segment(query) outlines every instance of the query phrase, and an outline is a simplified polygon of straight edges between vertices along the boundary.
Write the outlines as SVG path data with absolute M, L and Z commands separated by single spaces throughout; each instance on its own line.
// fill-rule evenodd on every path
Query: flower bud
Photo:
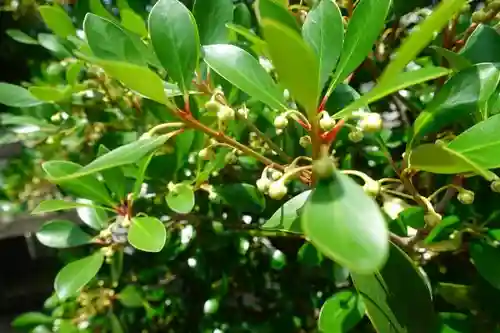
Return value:
M 367 182 L 366 182 L 363 187 L 364 192 L 370 196 L 375 197 L 379 194 L 380 190 L 380 183 L 376 181 L 372 180 Z
M 213 154 L 213 152 L 212 150 L 208 148 L 203 148 L 205 149 L 200 150 L 198 154 L 199 158 L 200 158 L 207 161 L 211 159 Z
M 235 111 L 231 108 L 227 106 L 221 106 L 218 112 L 217 111 L 217 116 L 219 120 L 224 122 L 229 121 L 234 119 L 235 115 Z
M 496 180 L 494 181 L 490 184 L 491 191 L 492 190 L 494 192 L 500 193 L 500 180 Z
M 429 212 L 424 215 L 424 221 L 427 223 L 425 224 L 432 227 L 438 224 L 442 220 L 442 216 L 440 214 L 433 212 Z
M 237 157 L 235 153 L 231 152 L 225 156 L 225 160 L 226 164 L 233 164 L 237 162 Z
M 491 2 L 486 6 L 487 8 L 488 9 L 494 11 L 499 11 L 500 9 L 500 1 L 496 0 L 495 0 Z
M 248 117 L 248 109 L 246 107 L 242 107 L 237 110 L 238 115 L 242 117 L 243 118 L 247 119 Z
M 363 132 L 359 131 L 360 130 L 356 130 L 351 132 L 348 134 L 348 139 L 353 142 L 356 143 L 357 143 L 363 140 L 364 135 Z
M 484 11 L 480 10 L 481 11 L 474 12 L 471 17 L 472 21 L 472 22 L 476 23 L 480 23 L 486 20 L 487 15 Z
M 288 123 L 288 119 L 284 116 L 282 115 L 278 115 L 274 120 L 274 125 L 276 129 L 281 129 L 281 130 L 287 127 Z
M 469 190 L 460 190 L 458 194 L 457 199 L 462 203 L 468 205 L 468 204 L 472 204 L 474 200 L 474 192 L 473 192 Z
M 313 166 L 313 173 L 320 179 L 324 179 L 332 176 L 335 170 L 335 164 L 333 160 L 329 157 L 324 157 L 318 160 L 314 161 Z
M 212 100 L 212 99 L 205 103 L 205 108 L 208 112 L 212 112 L 215 113 L 219 111 L 222 105 L 218 102 L 216 100 Z
M 271 182 L 268 178 L 262 177 L 261 178 L 257 180 L 256 184 L 258 189 L 261 193 L 266 193 L 268 190 L 270 186 Z
M 283 176 L 283 173 L 279 171 L 275 170 L 271 173 L 271 179 L 275 181 L 279 179 Z
M 279 181 L 272 182 L 269 187 L 268 191 L 269 197 L 273 199 L 278 200 L 282 199 L 287 193 L 288 190 L 286 186 L 283 182 L 278 180 Z
M 362 130 L 362 131 L 370 133 L 378 131 L 382 128 L 383 122 L 381 116 L 377 113 L 368 113 L 361 119 L 359 125 Z
M 330 131 L 335 125 L 335 120 L 333 120 L 330 116 L 326 115 L 320 119 L 319 124 L 320 128 L 324 131 Z
M 299 143 L 303 148 L 307 148 L 311 143 L 311 137 L 309 136 L 304 136 L 299 139 Z

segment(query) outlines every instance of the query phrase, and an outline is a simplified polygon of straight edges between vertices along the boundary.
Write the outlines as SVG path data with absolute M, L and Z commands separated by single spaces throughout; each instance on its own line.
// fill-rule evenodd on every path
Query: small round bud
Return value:
M 205 314 L 211 314 L 216 313 L 219 307 L 219 303 L 218 300 L 214 299 L 209 299 L 204 303 L 203 310 Z
M 279 171 L 275 170 L 271 173 L 271 179 L 275 181 L 279 179 L 283 176 L 283 173 Z
M 360 121 L 359 125 L 362 130 L 362 131 L 367 132 L 369 133 L 378 131 L 382 128 L 383 122 L 381 116 L 377 113 L 369 113 L 363 117 Z
M 226 164 L 233 164 L 237 162 L 237 157 L 235 153 L 231 152 L 225 156 L 225 160 Z
M 487 9 L 494 11 L 499 11 L 500 9 L 500 1 L 494 1 L 490 2 L 487 6 L 486 5 Z
M 303 148 L 307 148 L 311 143 L 311 137 L 309 136 L 304 136 L 299 139 L 299 143 Z
M 460 190 L 458 194 L 457 199 L 462 203 L 468 205 L 468 204 L 472 204 L 474 201 L 474 192 L 473 192 L 469 190 Z
M 209 112 L 214 112 L 214 113 L 218 112 L 222 105 L 218 102 L 214 100 L 211 100 L 205 103 L 205 109 Z
M 335 120 L 334 120 L 329 116 L 324 116 L 320 119 L 319 124 L 320 128 L 324 131 L 330 131 L 335 125 Z
M 270 184 L 268 191 L 269 197 L 276 200 L 280 200 L 281 199 L 287 194 L 288 190 L 284 183 L 281 181 L 275 181 Z
M 222 106 L 217 113 L 217 117 L 220 118 L 218 119 L 224 122 L 229 121 L 234 119 L 235 115 L 235 111 L 231 108 L 227 106 Z
M 213 202 L 218 200 L 219 197 L 218 197 L 217 193 L 212 191 L 213 192 L 209 192 L 208 199 Z
M 282 115 L 280 115 L 276 117 L 274 121 L 274 125 L 276 129 L 281 129 L 281 130 L 287 127 L 288 123 L 288 119 L 284 116 Z
M 486 20 L 487 14 L 483 11 L 476 11 L 478 12 L 474 12 L 471 17 L 472 22 L 476 23 L 480 23 Z
M 320 179 L 324 179 L 332 176 L 335 170 L 335 166 L 334 162 L 331 158 L 327 157 L 324 157 L 320 159 L 313 162 L 313 173 Z
M 281 129 L 277 129 L 276 131 L 276 135 L 278 135 L 278 136 L 282 134 L 283 132 L 283 130 Z
M 434 226 L 436 225 L 442 220 L 442 216 L 440 214 L 433 212 L 429 212 L 424 215 L 424 220 L 428 226 Z
M 258 190 L 262 193 L 266 193 L 268 190 L 270 186 L 271 182 L 270 180 L 264 177 L 259 178 L 256 183 Z
M 492 190 L 494 192 L 500 193 L 500 180 L 496 180 L 494 181 L 490 184 L 491 191 Z
M 380 186 L 379 182 L 372 180 L 374 181 L 369 181 L 364 184 L 363 188 L 364 192 L 370 196 L 375 197 L 379 194 L 380 190 Z
M 248 119 L 248 109 L 246 107 L 242 107 L 237 110 L 238 115 L 246 119 L 247 117 Z
M 199 158 L 200 158 L 207 161 L 211 159 L 213 154 L 213 152 L 212 150 L 208 148 L 203 148 L 205 149 L 200 150 L 198 154 Z
M 357 143 L 363 140 L 364 135 L 363 132 L 359 131 L 360 130 L 356 130 L 351 132 L 348 134 L 348 139 L 353 142 L 356 143 Z

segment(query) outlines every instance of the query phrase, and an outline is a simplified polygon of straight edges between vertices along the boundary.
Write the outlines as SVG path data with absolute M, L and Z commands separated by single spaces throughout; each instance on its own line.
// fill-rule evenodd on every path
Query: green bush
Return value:
M 5 195 L 36 215 L 75 209 L 83 224 L 57 218 L 43 225 L 36 235 L 41 244 L 61 250 L 65 265 L 55 277 L 54 294 L 46 301 L 43 312 L 23 314 L 12 325 L 33 332 L 378 332 L 382 333 L 499 332 L 500 271 L 496 260 L 500 259 L 499 178 L 494 172 L 500 165 L 499 64 L 498 0 L 471 9 L 466 0 L 445 0 L 436 5 L 403 0 L 309 1 L 293 4 L 280 0 L 259 0 L 252 4 L 227 0 L 196 1 L 188 6 L 176 0 L 158 0 L 145 20 L 122 0 L 118 2 L 119 16 L 112 15 L 99 1 L 93 1 L 79 31 L 70 16 L 59 5 L 42 5 L 38 10 L 51 33 L 40 33 L 35 39 L 17 30 L 7 33 L 18 42 L 40 45 L 54 54 L 54 61 L 41 65 L 41 74 L 22 87 L 0 82 L 0 102 L 13 108 L 0 119 L 11 129 L 2 142 L 20 140 L 26 145 L 22 156 L 4 169 Z

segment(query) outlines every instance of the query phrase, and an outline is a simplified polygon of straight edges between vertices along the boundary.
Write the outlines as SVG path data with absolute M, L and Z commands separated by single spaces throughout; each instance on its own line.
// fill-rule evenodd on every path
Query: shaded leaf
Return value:
M 262 228 L 267 229 L 272 229 L 281 230 L 289 232 L 302 233 L 302 229 L 300 223 L 300 213 L 311 192 L 310 190 L 303 192 L 300 194 L 289 200 L 279 209 L 272 215 L 270 219 L 265 222 L 262 226 Z
M 88 283 L 93 279 L 100 269 L 104 261 L 104 255 L 99 251 L 91 255 L 72 262 L 67 265 L 60 270 L 55 278 L 54 287 L 59 299 L 64 300 L 76 294 Z
M 195 204 L 195 197 L 193 189 L 189 184 L 177 184 L 175 190 L 169 191 L 166 197 L 166 201 L 170 209 L 178 213 L 182 214 L 186 214 L 190 212 L 193 208 Z
M 115 167 L 110 169 L 102 170 L 101 173 L 105 183 L 108 188 L 117 198 L 121 199 L 125 199 L 127 194 L 126 189 L 126 179 L 123 170 L 119 167 Z M 100 144 L 98 151 L 98 157 L 110 152 L 111 151 L 104 146 Z
M 479 24 L 479 25 L 468 38 L 466 43 L 459 53 L 459 55 L 464 57 L 474 64 L 485 63 L 493 63 L 500 62 L 500 35 L 494 28 L 484 24 Z
M 17 29 L 8 29 L 4 32 L 10 37 L 14 40 L 20 43 L 34 45 L 38 44 L 38 41 L 22 31 Z
M 51 52 L 59 58 L 72 57 L 71 52 L 65 47 L 61 41 L 61 39 L 54 35 L 43 33 L 39 33 L 38 36 L 38 41 L 40 45 Z
M 233 18 L 233 2 L 230 0 L 213 0 L 209 1 L 201 0 L 196 0 L 194 5 L 193 12 L 198 28 L 201 45 L 209 45 L 227 42 L 228 32 L 226 27 L 226 23 L 230 23 Z
M 117 294 L 118 299 L 122 305 L 129 308 L 133 308 L 142 307 L 144 302 L 143 298 L 140 292 L 136 286 L 132 285 L 127 285 L 124 289 Z
M 216 193 L 221 196 L 225 203 L 231 206 L 235 210 L 248 213 L 259 213 L 263 211 L 265 207 L 265 199 L 261 192 L 254 186 L 249 184 L 227 184 L 216 187 Z
M 500 290 L 500 268 L 497 264 L 500 257 L 500 249 L 492 246 L 484 242 L 480 241 L 473 241 L 469 246 L 469 252 L 472 260 L 478 271 L 480 275 L 494 287 Z
M 361 298 L 355 293 L 349 290 L 345 290 L 336 293 L 324 303 L 319 314 L 318 325 L 319 330 L 324 333 L 333 333 L 348 332 L 354 328 L 361 320 L 364 316 L 364 305 Z
M 445 59 L 448 63 L 450 67 L 457 71 L 459 71 L 471 66 L 472 66 L 472 63 L 467 60 L 466 58 L 461 55 L 442 47 L 432 45 L 434 46 L 430 46 L 430 48 L 436 52 L 439 56 Z
M 37 238 L 43 245 L 54 248 L 65 248 L 74 247 L 91 243 L 93 237 L 86 233 L 78 226 L 72 222 L 64 220 L 54 220 L 44 224 L 36 233 Z
M 27 90 L 24 88 L 19 86 L 6 83 L 0 82 L 0 103 L 8 106 L 15 107 L 30 107 L 38 105 L 45 103 L 34 96 Z
M 40 13 L 45 24 L 57 35 L 62 38 L 65 38 L 70 35 L 76 35 L 76 30 L 73 24 L 71 19 L 68 15 L 64 9 L 57 5 L 43 5 L 38 7 Z
M 51 200 L 44 200 L 30 213 L 35 214 L 43 214 L 45 213 L 72 209 L 80 207 L 95 207 L 90 204 L 85 203 L 81 202 L 74 202 L 62 200 L 55 199 Z
M 165 244 L 167 236 L 166 228 L 161 221 L 153 217 L 134 217 L 131 221 L 131 225 L 127 235 L 129 243 L 137 249 L 147 252 L 157 252 L 161 251 Z

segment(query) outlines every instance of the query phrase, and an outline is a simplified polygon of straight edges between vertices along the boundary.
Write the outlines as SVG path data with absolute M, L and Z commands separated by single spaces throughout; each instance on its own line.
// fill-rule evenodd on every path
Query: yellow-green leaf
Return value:
M 104 256 L 99 250 L 92 255 L 83 258 L 72 262 L 67 265 L 60 270 L 55 278 L 54 287 L 58 297 L 63 300 L 75 295 L 87 284 L 93 279 L 100 269 L 104 261 Z
M 71 19 L 68 15 L 65 10 L 57 5 L 44 5 L 39 7 L 39 11 L 45 23 L 54 33 L 60 37 L 65 38 L 70 35 L 76 35 L 76 30 L 73 24 Z
M 148 252 L 159 252 L 165 245 L 167 233 L 166 234 L 166 229 L 162 222 L 156 218 L 152 217 L 134 217 L 131 221 L 131 225 L 127 237 L 131 245 L 140 250 Z

